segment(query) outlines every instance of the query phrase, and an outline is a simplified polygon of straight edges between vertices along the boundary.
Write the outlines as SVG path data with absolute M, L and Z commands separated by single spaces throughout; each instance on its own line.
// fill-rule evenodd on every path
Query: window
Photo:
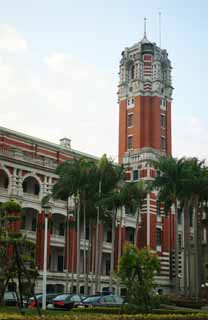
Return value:
M 128 136 L 128 141 L 127 145 L 128 149 L 132 149 L 133 145 L 133 137 L 132 136 Z
M 112 296 L 108 295 L 109 296 L 105 296 L 103 299 L 104 303 L 109 304 L 114 304 L 114 300 Z
M 59 272 L 63 272 L 63 267 L 64 265 L 63 260 L 64 262 L 63 257 L 64 256 L 58 256 L 58 260 L 57 271 Z
M 166 148 L 165 136 L 164 138 L 162 135 L 161 140 L 161 150 L 165 150 Z
M 31 229 L 32 231 L 36 231 L 36 218 L 33 218 L 32 220 L 32 224 Z
M 107 237 L 106 242 L 107 242 L 111 243 L 112 241 L 112 232 L 113 231 L 109 230 L 107 232 Z
M 63 222 L 64 223 L 60 223 L 59 228 L 59 234 L 60 236 L 64 236 L 65 227 L 65 223 Z
M 134 64 L 131 68 L 131 79 L 133 80 L 135 77 L 135 69 Z
M 134 98 L 131 98 L 127 100 L 127 104 L 128 108 L 130 108 L 134 107 Z
M 163 129 L 164 127 L 165 129 L 166 123 L 165 119 L 166 121 L 165 116 L 165 115 L 161 114 L 160 117 L 160 125 Z
M 133 115 L 134 114 L 130 113 L 129 112 L 127 121 L 128 127 L 132 127 L 133 125 Z
M 133 170 L 133 180 L 136 181 L 139 179 L 139 174 L 138 170 Z
M 110 260 L 106 260 L 106 275 L 110 275 Z
M 166 100 L 165 99 L 161 99 L 160 102 L 160 106 L 162 109 L 166 109 Z
M 178 235 L 178 248 L 180 252 L 182 249 L 182 235 L 180 232 Z
M 203 228 L 202 239 L 202 241 L 206 242 L 207 240 L 207 229 L 205 228 Z
M 181 226 L 182 222 L 182 209 L 178 209 L 177 212 L 178 210 L 178 224 L 180 224 Z
M 162 240 L 162 232 L 160 228 L 156 228 L 156 244 L 157 246 L 161 246 Z
M 87 226 L 86 229 L 86 240 L 89 240 L 89 226 Z

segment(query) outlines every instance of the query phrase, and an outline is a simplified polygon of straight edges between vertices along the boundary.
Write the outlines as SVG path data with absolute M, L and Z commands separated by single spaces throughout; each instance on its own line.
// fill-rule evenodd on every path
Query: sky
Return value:
M 144 17 L 147 17 L 147 34 L 149 41 L 158 42 L 158 12 L 162 11 L 162 47 L 167 49 L 173 66 L 172 75 L 174 88 L 172 110 L 172 127 L 173 155 L 179 157 L 184 156 L 195 156 L 201 159 L 208 159 L 208 110 L 207 87 L 208 61 L 207 57 L 208 45 L 207 39 L 208 31 L 208 0 L 176 0 L 172 1 L 162 0 L 90 0 L 86 1 L 82 0 L 0 0 L 0 125 L 21 132 L 56 143 L 63 137 L 71 138 L 72 148 L 98 156 L 104 153 L 116 160 L 118 151 L 118 105 L 117 92 L 119 64 L 122 50 L 141 40 L 143 36 Z

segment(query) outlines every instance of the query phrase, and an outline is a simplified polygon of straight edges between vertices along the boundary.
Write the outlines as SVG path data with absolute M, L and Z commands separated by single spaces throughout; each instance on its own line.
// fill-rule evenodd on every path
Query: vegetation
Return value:
M 140 307 L 140 310 L 148 312 L 151 311 L 153 304 L 153 290 L 155 286 L 154 279 L 155 272 L 159 272 L 160 266 L 159 259 L 155 254 L 151 253 L 149 249 L 145 248 L 140 250 L 135 246 L 131 244 L 126 244 L 123 255 L 120 259 L 118 267 L 117 275 L 120 279 L 122 284 L 126 287 L 127 291 L 127 301 L 131 303 Z
M 35 265 L 35 244 L 28 240 L 20 231 L 21 221 L 21 206 L 13 200 L 1 204 L 0 209 L 0 302 L 2 305 L 4 293 L 9 283 L 12 284 L 16 292 L 20 309 L 23 307 L 23 295 L 29 290 L 30 294 L 34 293 L 34 288 L 37 272 Z M 18 291 L 16 288 L 15 279 L 18 279 Z
M 201 250 L 202 236 L 202 230 L 199 218 L 203 211 L 207 212 L 208 190 L 208 169 L 206 166 L 204 161 L 200 161 L 196 158 L 184 158 L 178 159 L 171 157 L 161 157 L 159 161 L 155 165 L 157 169 L 161 174 L 157 175 L 152 187 L 158 189 L 158 201 L 164 203 L 165 212 L 169 213 L 172 205 L 174 207 L 175 217 L 175 261 L 176 285 L 177 293 L 179 293 L 179 283 L 178 260 L 179 253 L 178 232 L 178 218 L 182 213 L 184 216 L 184 292 L 185 296 L 195 296 L 198 300 L 200 284 L 206 280 L 202 278 L 204 265 L 203 267 Z M 190 281 L 191 268 L 195 265 L 194 272 L 194 281 Z M 190 261 L 191 249 L 195 252 L 194 261 Z M 194 230 L 193 236 L 190 233 L 190 222 Z
M 78 320 L 76 319 L 83 320 L 89 320 L 93 319 L 106 320 L 112 319 L 113 320 L 117 320 L 121 319 L 126 320 L 169 320 L 173 319 L 190 320 L 203 320 L 208 319 L 208 314 L 204 312 L 205 313 L 197 313 L 183 312 L 183 314 L 179 314 L 178 312 L 171 313 L 170 314 L 171 310 L 157 310 L 158 314 L 124 314 L 120 315 L 116 314 L 117 310 L 113 309 L 99 308 L 92 308 L 88 310 L 84 309 L 79 310 L 79 309 L 68 312 L 64 311 L 47 311 L 43 312 L 43 318 L 46 320 L 48 319 L 53 320 Z M 28 320 L 36 320 L 41 318 L 35 316 L 35 312 L 30 310 L 26 310 L 26 317 L 21 315 L 17 314 L 14 309 L 9 308 L 8 310 L 0 309 L 0 319 L 9 320 L 21 320 L 26 318 Z
M 104 154 L 97 163 L 83 158 L 75 159 L 63 163 L 57 168 L 57 172 L 59 179 L 53 189 L 53 197 L 67 200 L 72 196 L 75 201 L 75 211 L 77 235 L 77 252 L 80 252 L 80 228 L 83 227 L 84 249 L 84 267 L 85 289 L 85 294 L 87 294 L 88 282 L 88 273 L 90 269 L 90 254 L 96 269 L 92 270 L 95 275 L 95 287 L 96 291 L 100 291 L 101 255 L 102 239 L 99 239 L 99 228 L 102 228 L 102 224 L 107 224 L 112 220 L 112 244 L 114 244 L 115 232 L 118 209 L 122 212 L 121 208 L 124 206 L 130 207 L 133 212 L 137 212 L 145 195 L 145 190 L 144 183 L 126 183 L 123 179 L 123 168 L 115 165 Z M 111 255 L 110 289 L 112 289 L 112 277 L 114 269 L 114 248 Z M 88 262 L 86 255 L 86 230 L 88 226 L 91 239 L 89 242 L 88 253 Z M 80 256 L 78 253 L 77 258 L 77 293 L 79 286 L 79 262 Z M 121 257 L 121 224 L 120 222 L 118 257 Z M 94 255 L 91 251 L 93 240 L 96 245 L 96 249 Z M 73 288 L 73 280 L 70 287 Z

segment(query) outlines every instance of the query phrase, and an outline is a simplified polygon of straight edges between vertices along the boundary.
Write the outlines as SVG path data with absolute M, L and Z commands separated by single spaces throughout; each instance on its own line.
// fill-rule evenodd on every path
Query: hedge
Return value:
M 123 315 L 119 317 L 118 315 L 101 315 L 82 313 L 71 313 L 71 314 L 66 312 L 66 315 L 44 315 L 40 318 L 43 320 L 92 320 L 90 319 L 97 320 L 95 319 L 102 320 L 156 320 L 178 320 L 176 319 L 183 320 L 208 320 L 208 313 L 189 314 L 185 315 L 174 314 L 170 315 L 157 315 L 153 314 L 141 315 L 143 314 L 137 315 Z M 18 314 L 11 314 L 1 313 L 0 316 L 0 320 L 39 320 L 41 319 L 37 316 L 32 316 L 30 315 L 22 316 Z

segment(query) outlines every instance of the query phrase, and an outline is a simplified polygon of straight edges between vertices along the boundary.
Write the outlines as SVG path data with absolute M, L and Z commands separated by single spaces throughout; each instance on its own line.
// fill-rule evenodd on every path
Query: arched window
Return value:
M 0 188 L 2 188 L 7 189 L 9 184 L 9 180 L 8 176 L 4 170 L 0 169 Z
M 136 66 L 132 65 L 130 70 L 131 78 L 132 79 L 136 78 L 135 77 L 135 67 Z
M 134 243 L 134 241 L 135 229 L 131 227 L 126 227 L 126 241 L 133 243 Z
M 38 181 L 33 177 L 27 177 L 23 182 L 23 192 L 26 193 L 27 193 L 35 195 L 39 195 L 40 189 L 40 187 Z

